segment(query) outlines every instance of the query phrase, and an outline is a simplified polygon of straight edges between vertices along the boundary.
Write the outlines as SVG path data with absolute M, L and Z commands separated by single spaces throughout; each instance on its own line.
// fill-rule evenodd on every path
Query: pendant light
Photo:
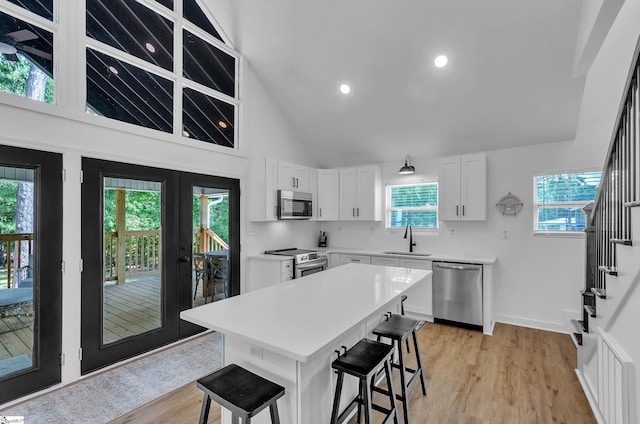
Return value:
M 405 158 L 405 162 L 403 166 L 400 169 L 398 173 L 402 175 L 406 175 L 415 173 L 415 168 L 411 164 L 411 160 L 409 155 L 408 154 Z

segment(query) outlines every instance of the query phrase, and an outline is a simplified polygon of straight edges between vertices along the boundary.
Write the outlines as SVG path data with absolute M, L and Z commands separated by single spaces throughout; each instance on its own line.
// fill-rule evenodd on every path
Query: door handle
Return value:
M 180 257 L 180 262 L 191 262 L 191 257 L 189 256 L 184 256 Z

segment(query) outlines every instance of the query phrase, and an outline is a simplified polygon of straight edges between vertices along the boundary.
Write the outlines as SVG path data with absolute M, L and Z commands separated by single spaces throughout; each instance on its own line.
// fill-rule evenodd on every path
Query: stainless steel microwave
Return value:
M 297 192 L 284 190 L 277 190 L 277 215 L 279 220 L 310 219 L 312 216 L 312 193 Z

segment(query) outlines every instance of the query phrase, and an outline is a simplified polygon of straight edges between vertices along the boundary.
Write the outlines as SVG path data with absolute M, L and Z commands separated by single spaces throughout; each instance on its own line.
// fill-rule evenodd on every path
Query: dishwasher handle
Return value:
M 461 270 L 478 270 L 482 268 L 482 266 L 481 265 L 469 264 L 461 264 L 439 263 L 434 262 L 431 266 L 444 269 Z

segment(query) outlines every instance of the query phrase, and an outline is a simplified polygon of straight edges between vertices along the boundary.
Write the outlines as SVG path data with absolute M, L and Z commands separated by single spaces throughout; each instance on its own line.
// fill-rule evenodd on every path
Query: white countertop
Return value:
M 357 264 L 348 264 L 342 266 L 205 305 L 181 312 L 181 318 L 228 335 L 233 335 L 255 345 L 281 354 L 301 362 L 306 362 L 316 353 L 321 351 L 345 333 L 360 324 L 369 316 L 428 276 L 432 271 L 404 268 Z
M 373 256 L 392 257 L 406 259 L 411 259 L 433 261 L 441 261 L 454 262 L 471 263 L 487 265 L 493 265 L 496 261 L 496 257 L 479 256 L 467 254 L 445 254 L 434 252 L 424 252 L 426 253 L 430 253 L 429 256 L 410 255 L 407 251 L 407 255 L 382 253 L 385 251 L 362 248 L 347 248 L 333 247 L 326 249 L 327 254 L 336 253 L 353 254 L 357 254 Z

